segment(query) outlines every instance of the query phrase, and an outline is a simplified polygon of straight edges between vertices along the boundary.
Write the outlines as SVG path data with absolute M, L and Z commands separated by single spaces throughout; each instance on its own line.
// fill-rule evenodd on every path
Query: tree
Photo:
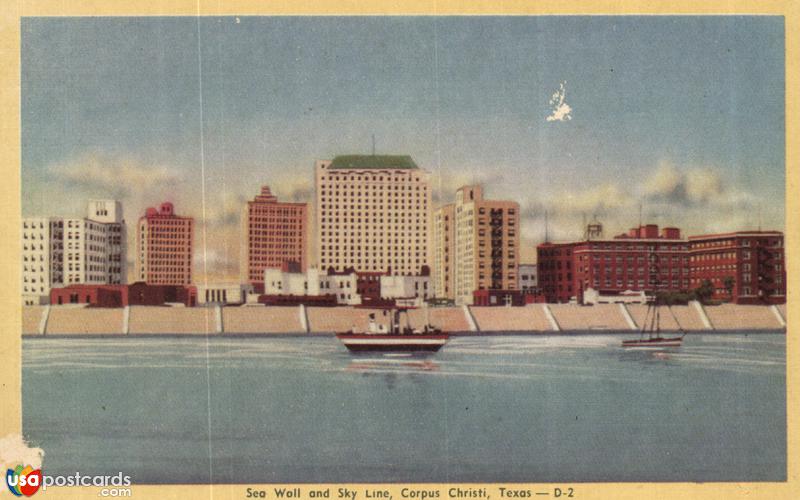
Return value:
M 702 284 L 693 291 L 695 298 L 699 301 L 704 304 L 708 303 L 713 295 L 714 291 L 714 287 L 710 280 L 705 279 Z
M 728 276 L 724 278 L 723 283 L 726 290 L 729 296 L 729 299 L 732 303 L 733 299 L 733 290 L 735 283 L 735 278 L 732 276 Z

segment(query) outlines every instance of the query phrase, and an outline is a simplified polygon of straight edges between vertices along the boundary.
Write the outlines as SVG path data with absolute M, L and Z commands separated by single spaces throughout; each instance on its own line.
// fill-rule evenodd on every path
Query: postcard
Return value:
M 656 497 L 791 498 L 796 488 L 792 449 L 791 289 L 796 275 L 796 161 L 787 132 L 793 129 L 797 13 L 782 3 L 756 10 L 728 4 L 723 10 L 663 12 L 644 7 L 565 9 L 511 8 L 355 6 L 342 11 L 192 5 L 130 9 L 22 5 L 3 20 L 10 36 L 8 116 L 6 179 L 3 303 L 7 341 L 0 460 L 9 497 L 94 497 L 439 500 Z

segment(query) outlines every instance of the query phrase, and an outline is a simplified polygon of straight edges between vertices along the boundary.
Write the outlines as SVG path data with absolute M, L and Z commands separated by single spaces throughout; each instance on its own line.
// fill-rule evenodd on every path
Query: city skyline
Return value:
M 755 228 L 784 230 L 783 21 L 776 17 L 697 17 L 281 18 L 212 18 L 24 19 L 22 25 L 22 182 L 24 215 L 70 215 L 88 198 L 121 199 L 129 224 L 148 206 L 169 200 L 197 219 L 197 248 L 205 247 L 209 275 L 236 278 L 239 268 L 239 219 L 241 206 L 265 183 L 283 200 L 313 203 L 313 161 L 347 153 L 367 153 L 374 133 L 379 153 L 409 154 L 431 177 L 433 209 L 451 200 L 456 187 L 481 183 L 490 197 L 514 200 L 521 204 L 522 262 L 532 261 L 536 244 L 544 239 L 544 209 L 550 211 L 550 237 L 555 240 L 579 238 L 582 218 L 598 215 L 611 235 L 637 225 L 639 202 L 644 206 L 643 220 L 682 228 L 687 235 Z M 556 114 L 550 102 L 556 93 L 569 107 Z

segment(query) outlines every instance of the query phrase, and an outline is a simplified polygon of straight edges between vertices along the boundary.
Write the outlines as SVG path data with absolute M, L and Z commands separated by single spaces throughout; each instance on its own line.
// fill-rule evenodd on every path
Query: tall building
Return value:
M 23 303 L 27 305 L 48 303 L 50 288 L 76 284 L 121 284 L 126 282 L 126 229 L 120 202 L 113 200 L 89 200 L 86 218 L 42 217 L 31 217 L 22 219 L 22 287 Z
M 462 304 L 473 304 L 473 291 L 480 290 L 518 290 L 518 278 L 517 274 L 519 243 L 519 203 L 508 201 L 484 200 L 481 186 L 466 186 L 459 189 L 456 194 L 455 213 L 456 220 L 455 235 L 455 288 L 456 302 Z
M 36 305 L 48 303 L 51 286 L 63 285 L 63 232 L 59 228 L 59 224 L 63 229 L 63 222 L 60 218 L 36 217 L 22 218 L 22 281 L 21 285 L 23 305 Z
M 434 263 L 434 285 L 436 297 L 453 299 L 459 304 L 473 304 L 474 292 L 482 290 L 518 290 L 519 212 L 519 203 L 508 201 L 485 200 L 480 186 L 464 186 L 457 191 L 455 204 L 442 206 L 436 213 L 434 243 L 435 254 Z
M 433 239 L 434 254 L 433 259 L 433 284 L 435 297 L 445 299 L 455 300 L 455 204 L 448 204 L 437 209 L 434 216 Z
M 264 269 L 281 269 L 286 262 L 294 262 L 299 264 L 301 272 L 305 272 L 307 267 L 308 207 L 307 203 L 293 203 L 279 202 L 267 186 L 262 186 L 260 194 L 246 204 L 243 220 L 244 226 L 242 247 L 243 253 L 243 281 L 252 284 L 263 284 Z
M 99 279 L 98 283 L 111 284 L 121 284 L 127 282 L 127 238 L 126 225 L 123 218 L 121 202 L 113 200 L 90 200 L 87 209 L 87 221 L 90 231 L 98 231 L 102 234 L 89 235 L 87 247 L 95 253 L 88 264 L 89 272 L 95 274 L 95 279 Z M 95 281 L 86 281 L 90 284 Z
M 140 217 L 137 229 L 136 262 L 135 275 L 137 281 L 142 281 L 148 284 L 169 285 L 187 285 L 192 283 L 193 235 L 194 218 L 175 215 L 172 203 L 164 202 L 157 208 L 147 208 L 145 215 Z
M 351 155 L 316 161 L 316 237 L 319 268 L 326 269 L 333 267 L 337 272 L 352 267 L 358 272 L 389 272 L 395 275 L 419 274 L 422 267 L 428 263 L 428 237 L 431 196 L 428 184 L 429 174 L 418 167 L 410 156 Z
M 538 266 L 538 283 L 548 302 L 567 302 L 574 298 L 582 303 L 584 291 L 591 288 L 602 293 L 612 294 L 630 290 L 634 291 L 645 290 L 681 291 L 690 289 L 688 254 L 688 242 L 680 237 L 680 230 L 676 228 L 664 228 L 660 233 L 657 225 L 644 225 L 610 239 L 602 239 L 563 243 L 545 242 L 537 246 Z
M 712 298 L 744 304 L 773 303 L 784 303 L 786 299 L 786 271 L 784 258 L 783 233 L 776 231 L 742 231 L 729 233 L 689 236 L 690 284 L 692 288 L 700 287 L 706 279 L 712 284 L 714 291 Z

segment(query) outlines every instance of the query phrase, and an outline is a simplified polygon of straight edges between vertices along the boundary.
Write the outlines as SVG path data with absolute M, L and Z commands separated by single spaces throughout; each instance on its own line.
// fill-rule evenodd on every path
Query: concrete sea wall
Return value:
M 163 335 L 194 335 L 329 334 L 336 331 L 365 328 L 372 312 L 379 322 L 387 325 L 389 318 L 381 310 L 346 307 L 266 307 L 262 306 L 185 308 L 137 306 L 115 309 L 64 306 L 24 306 L 22 312 L 22 336 Z M 534 304 L 523 307 L 460 307 L 430 308 L 427 313 L 431 323 L 448 331 L 466 334 L 489 334 L 501 332 L 554 333 L 593 332 L 627 332 L 639 330 L 649 320 L 645 305 L 606 304 L 591 306 L 556 304 Z M 661 330 L 674 331 L 681 327 L 688 331 L 780 331 L 786 328 L 786 306 L 759 306 L 726 304 L 718 306 L 702 306 L 698 302 L 683 306 L 663 307 L 659 309 Z M 409 318 L 412 328 L 424 324 L 426 313 L 422 308 L 410 311 Z

